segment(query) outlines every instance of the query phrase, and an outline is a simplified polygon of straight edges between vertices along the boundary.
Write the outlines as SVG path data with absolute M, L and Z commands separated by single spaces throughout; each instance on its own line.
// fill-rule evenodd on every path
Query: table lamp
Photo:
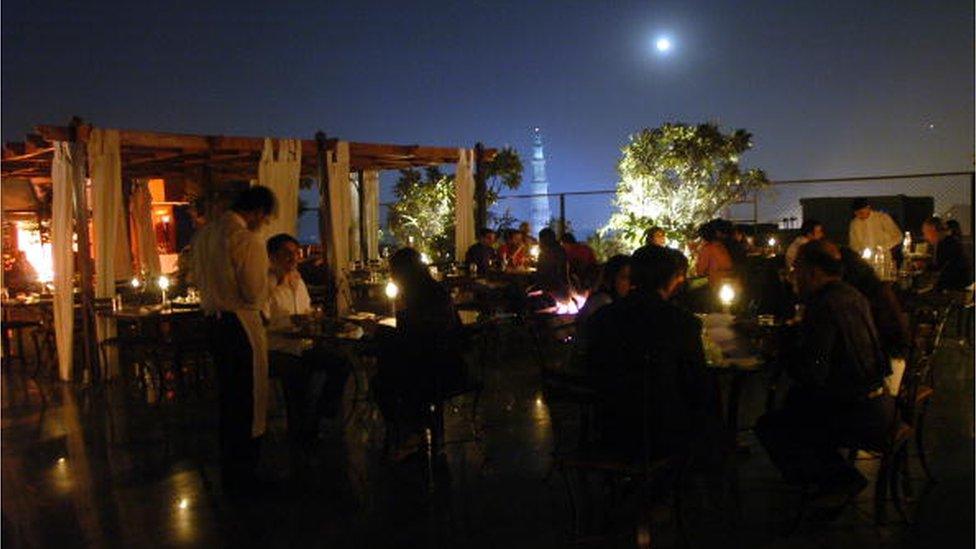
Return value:
M 724 313 L 728 314 L 731 305 L 735 298 L 735 291 L 731 285 L 727 283 L 723 283 L 719 291 L 719 299 L 723 306 Z
M 163 275 L 158 278 L 157 282 L 162 294 L 162 304 L 165 305 L 167 301 L 166 295 L 167 291 L 170 287 L 170 281 L 168 277 Z
M 391 280 L 386 284 L 385 289 L 385 293 L 387 297 L 391 300 L 391 307 L 392 315 L 395 319 L 396 315 L 396 300 L 398 296 L 399 292 L 399 288 L 396 283 Z

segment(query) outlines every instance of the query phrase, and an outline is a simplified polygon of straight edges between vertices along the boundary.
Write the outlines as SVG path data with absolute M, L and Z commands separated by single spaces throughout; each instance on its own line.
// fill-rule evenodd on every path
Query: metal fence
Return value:
M 742 202 L 732 205 L 719 214 L 723 217 L 742 223 L 770 223 L 785 227 L 798 227 L 802 222 L 802 210 L 800 200 L 805 198 L 898 195 L 934 198 L 934 214 L 959 221 L 964 234 L 972 235 L 974 178 L 973 172 L 949 172 L 820 179 L 780 180 Z M 546 194 L 554 225 L 558 227 L 561 219 L 578 238 L 586 238 L 604 226 L 612 213 L 615 189 L 606 188 L 597 190 Z M 510 218 L 515 222 L 528 219 L 532 194 L 515 194 L 501 197 L 491 209 L 495 226 L 503 218 Z M 301 223 L 303 240 L 317 241 L 317 212 L 310 211 L 303 214 Z M 389 204 L 383 203 L 380 208 L 380 219 L 385 231 Z M 304 191 L 311 197 L 315 191 Z
M 935 215 L 958 220 L 965 235 L 972 234 L 973 218 L 973 172 L 913 174 L 821 179 L 783 180 L 774 182 L 768 187 L 718 213 L 722 217 L 741 223 L 767 223 L 785 227 L 798 227 L 802 222 L 801 199 L 808 198 L 896 195 L 933 198 Z M 557 226 L 564 220 L 568 229 L 580 237 L 585 238 L 605 225 L 613 210 L 614 189 L 603 189 L 591 191 L 556 193 L 547 193 L 553 223 Z M 538 195 L 520 194 L 503 196 L 492 209 L 492 213 L 498 218 L 506 215 L 521 220 L 528 219 L 531 199 Z

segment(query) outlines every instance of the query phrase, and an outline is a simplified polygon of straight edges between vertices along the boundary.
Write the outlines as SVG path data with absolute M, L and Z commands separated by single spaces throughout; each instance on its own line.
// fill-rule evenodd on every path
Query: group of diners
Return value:
M 684 306 L 683 292 L 690 264 L 682 252 L 666 247 L 658 231 L 648 231 L 648 243 L 629 256 L 614 256 L 601 266 L 568 238 L 560 242 L 552 230 L 543 228 L 538 239 L 537 281 L 552 292 L 567 291 L 587 267 L 589 298 L 578 318 L 587 378 L 604 398 L 598 410 L 601 446 L 632 457 L 665 455 L 680 452 L 714 456 L 732 440 L 719 417 L 718 389 L 704 358 L 701 320 Z M 222 467 L 227 490 L 246 493 L 260 484 L 255 474 L 259 444 L 265 428 L 269 362 L 285 386 L 290 438 L 301 444 L 314 444 L 319 421 L 336 414 L 339 396 L 350 370 L 349 357 L 326 339 L 302 344 L 279 333 L 311 311 L 308 291 L 297 269 L 298 245 L 289 235 L 260 236 L 260 230 L 275 209 L 275 198 L 267 188 L 256 186 L 243 191 L 229 210 L 200 228 L 191 245 L 192 282 L 200 291 L 202 308 L 212 321 L 213 353 L 218 372 Z M 794 254 L 792 280 L 804 311 L 779 358 L 793 384 L 782 406 L 763 415 L 756 426 L 759 438 L 788 482 L 814 486 L 821 495 L 849 495 L 863 488 L 865 479 L 838 454 L 839 447 L 873 448 L 894 419 L 891 390 L 884 384 L 893 357 L 903 356 L 910 344 L 897 299 L 855 251 L 830 243 L 811 220 Z M 461 324 L 447 289 L 435 280 L 417 251 L 403 247 L 389 258 L 390 275 L 400 288 L 395 330 L 377 325 L 365 326 L 371 336 L 358 351 L 376 357 L 376 372 L 369 384 L 384 419 L 394 420 L 407 435 L 395 456 L 404 456 L 428 423 L 430 405 L 464 386 L 466 378 Z M 698 252 L 699 274 L 734 272 L 735 232 L 715 222 L 701 232 L 705 243 Z M 929 220 L 925 234 L 937 240 L 935 269 L 950 268 L 952 252 L 938 253 L 954 245 L 939 223 Z M 495 252 L 492 232 L 483 230 L 469 260 Z
M 788 252 L 791 284 L 801 313 L 782 324 L 779 340 L 782 346 L 774 362 L 788 376 L 788 392 L 780 404 L 766 411 L 756 424 L 758 438 L 787 482 L 809 489 L 812 496 L 834 505 L 845 502 L 865 488 L 867 481 L 840 452 L 842 448 L 881 449 L 896 418 L 894 400 L 899 387 L 891 386 L 893 364 L 904 363 L 912 345 L 906 316 L 896 293 L 854 249 L 829 242 L 819 221 L 808 220 Z M 660 231 L 648 231 L 648 243 L 630 256 L 615 256 L 603 266 L 604 284 L 599 297 L 578 316 L 586 379 L 601 397 L 595 423 L 599 428 L 597 447 L 632 458 L 657 458 L 678 453 L 713 457 L 728 447 L 734 433 L 723 432 L 716 381 L 707 367 L 702 340 L 702 321 L 685 307 L 683 291 L 690 263 L 681 252 L 665 247 Z M 937 281 L 931 295 L 971 285 L 972 277 L 957 238 L 935 217 L 924 222 L 922 232 L 936 251 L 928 268 Z M 736 273 L 729 249 L 736 242 L 723 223 L 714 223 L 701 229 L 704 244 L 698 249 L 698 274 L 724 280 Z

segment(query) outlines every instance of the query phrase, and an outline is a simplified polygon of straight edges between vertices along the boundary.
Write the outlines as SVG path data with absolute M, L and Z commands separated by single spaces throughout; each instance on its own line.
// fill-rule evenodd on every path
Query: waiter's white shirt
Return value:
M 276 331 L 285 331 L 291 329 L 292 325 L 291 316 L 296 315 L 308 314 L 311 310 L 311 302 L 307 287 L 300 276 L 287 277 L 280 284 L 276 274 L 272 273 L 268 275 L 269 297 L 265 313 L 268 323 L 269 338 L 269 350 L 299 355 L 308 348 L 308 342 L 274 335 Z
M 200 293 L 202 310 L 207 313 L 226 311 L 235 313 L 245 332 L 252 351 L 253 403 L 252 436 L 261 436 L 265 431 L 268 394 L 268 348 L 266 331 L 260 315 L 268 296 L 268 259 L 263 238 L 256 232 L 248 229 L 243 218 L 232 211 L 223 214 L 219 219 L 204 226 L 194 237 L 191 248 L 194 282 Z M 239 345 L 245 342 L 228 341 L 218 343 L 224 345 Z
M 244 220 L 234 212 L 225 212 L 221 218 L 202 227 L 195 236 L 191 248 L 194 282 L 201 294 L 201 307 L 205 312 L 226 311 L 237 312 L 243 310 L 260 311 L 264 306 L 267 296 L 268 259 L 264 242 L 258 233 L 248 230 Z
M 849 226 L 849 247 L 859 253 L 868 247 L 873 253 L 877 246 L 881 246 L 884 250 L 889 250 L 902 242 L 902 231 L 887 213 L 876 211 L 871 211 L 870 216 L 864 220 L 854 217 Z

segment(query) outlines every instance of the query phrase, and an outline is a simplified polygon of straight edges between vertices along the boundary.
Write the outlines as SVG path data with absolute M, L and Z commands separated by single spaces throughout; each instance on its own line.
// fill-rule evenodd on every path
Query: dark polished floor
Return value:
M 194 394 L 169 402 L 149 404 L 135 400 L 122 384 L 90 389 L 24 380 L 15 367 L 2 378 L 2 540 L 5 547 L 279 546 L 284 547 L 556 547 L 569 545 L 567 498 L 558 474 L 550 475 L 554 415 L 565 413 L 542 399 L 536 366 L 518 352 L 499 346 L 498 359 L 490 363 L 476 427 L 484 435 L 480 443 L 449 445 L 446 465 L 435 470 L 436 487 L 431 492 L 424 481 L 424 460 L 393 464 L 382 456 L 383 428 L 376 411 L 362 404 L 346 426 L 328 425 L 313 461 L 300 466 L 290 456 L 280 413 L 276 413 L 262 459 L 265 473 L 291 479 L 284 493 L 237 503 L 222 494 L 216 462 L 216 413 L 211 393 Z M 747 449 L 736 458 L 742 499 L 736 526 L 711 519 L 718 513 L 706 503 L 688 520 L 692 547 L 973 547 L 974 522 L 973 351 L 953 340 L 938 351 L 937 395 L 931 413 L 928 447 L 937 483 L 924 483 L 913 456 L 914 496 L 908 506 L 910 526 L 893 519 L 883 528 L 873 525 L 870 488 L 834 522 L 805 521 L 791 537 L 783 536 L 783 529 L 796 507 L 797 495 L 783 484 L 751 434 L 741 435 Z M 608 534 L 592 546 L 634 546 L 635 535 L 628 502 L 622 503 Z M 659 546 L 676 545 L 675 526 L 666 507 L 653 513 L 652 541 Z M 747 385 L 741 414 L 743 426 L 752 424 L 765 394 L 761 375 Z M 466 437 L 471 429 L 466 414 L 470 402 L 463 398 L 447 412 L 448 438 Z M 871 479 L 874 462 L 860 464 Z

